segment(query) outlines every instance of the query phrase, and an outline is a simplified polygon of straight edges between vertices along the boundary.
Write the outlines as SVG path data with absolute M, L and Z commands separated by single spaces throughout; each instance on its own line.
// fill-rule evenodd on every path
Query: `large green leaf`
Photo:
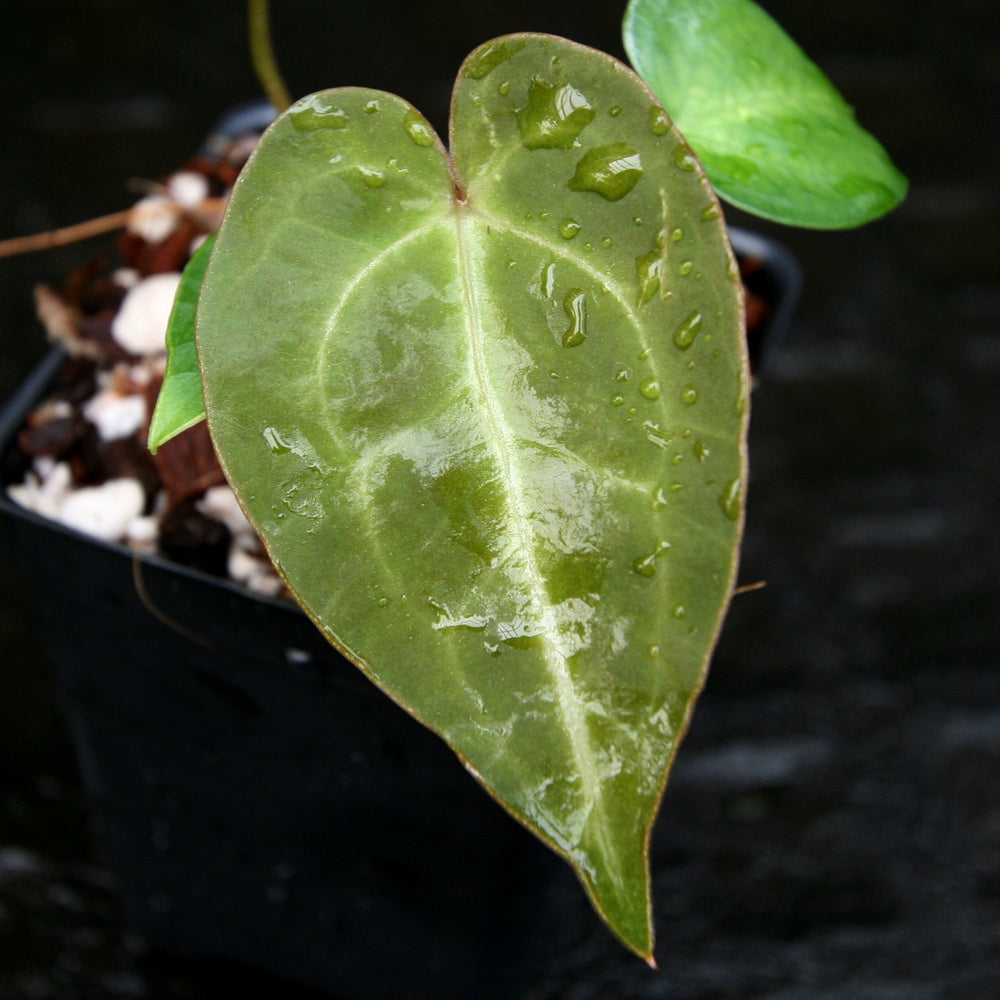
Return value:
M 854 113 L 830 81 L 771 17 L 751 0 L 630 0 L 623 25 L 624 44 L 634 67 L 648 83 L 699 156 L 720 195 L 737 206 L 779 222 L 817 228 L 847 228 L 873 220 L 899 204 L 908 185 L 879 142 L 857 123 Z
M 639 78 L 606 55 L 548 36 L 520 35 L 497 40 L 473 52 L 459 75 L 453 101 L 451 158 L 420 113 L 395 95 L 363 89 L 328 90 L 295 103 L 267 132 L 236 185 L 200 297 L 197 330 L 210 428 L 226 472 L 289 586 L 325 634 L 386 692 L 445 739 L 494 797 L 574 866 L 598 910 L 626 944 L 647 958 L 652 948 L 646 845 L 665 779 L 697 694 L 731 589 L 741 524 L 747 385 L 740 289 L 717 203 L 695 160 Z

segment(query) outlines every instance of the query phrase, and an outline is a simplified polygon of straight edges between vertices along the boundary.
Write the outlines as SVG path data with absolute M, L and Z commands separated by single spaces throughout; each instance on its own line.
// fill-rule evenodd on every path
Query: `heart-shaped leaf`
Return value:
M 895 207 L 905 195 L 907 183 L 876 139 L 857 124 L 853 111 L 829 80 L 767 13 L 750 0 L 630 0 L 623 25 L 624 44 L 633 65 L 653 90 L 702 161 L 720 195 L 738 207 L 779 222 L 817 228 L 848 228 L 873 220 Z
M 669 766 L 688 720 L 732 587 L 741 522 L 747 387 L 740 286 L 716 201 L 697 163 L 645 86 L 628 68 L 599 52 L 546 36 L 521 34 L 491 42 L 468 57 L 453 98 L 450 157 L 422 115 L 395 95 L 364 89 L 332 89 L 299 101 L 268 130 L 236 185 L 201 294 L 196 327 L 210 427 L 227 475 L 289 585 L 323 632 L 387 693 L 446 740 L 493 797 L 573 865 L 599 912 L 627 945 L 648 958 L 652 949 L 646 846 Z

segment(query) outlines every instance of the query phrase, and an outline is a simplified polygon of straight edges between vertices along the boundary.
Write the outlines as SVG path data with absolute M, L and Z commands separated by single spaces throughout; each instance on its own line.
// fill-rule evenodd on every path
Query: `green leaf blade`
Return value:
M 198 298 L 206 269 L 215 241 L 215 234 L 211 234 L 192 256 L 182 275 L 166 331 L 167 363 L 163 382 L 153 413 L 148 434 L 148 447 L 154 455 L 160 446 L 205 418 L 201 376 L 195 343 L 195 318 Z
M 907 182 L 878 141 L 857 123 L 854 113 L 829 80 L 776 23 L 751 0 L 630 0 L 623 25 L 623 38 L 628 56 L 696 151 L 721 196 L 740 208 L 782 223 L 824 229 L 857 227 L 889 212 L 905 197 Z
M 747 381 L 739 288 L 713 194 L 639 79 L 607 56 L 546 36 L 516 36 L 476 51 L 455 86 L 452 159 L 420 129 L 414 110 L 397 98 L 371 91 L 325 91 L 275 123 L 237 184 L 199 306 L 198 332 L 211 430 L 228 476 L 280 569 L 317 624 L 385 691 L 443 737 L 494 797 L 573 865 L 598 910 L 626 945 L 648 958 L 653 950 L 646 849 L 663 784 L 704 675 L 733 582 L 742 514 L 719 499 L 743 487 Z M 378 170 L 385 183 L 367 184 L 364 173 Z

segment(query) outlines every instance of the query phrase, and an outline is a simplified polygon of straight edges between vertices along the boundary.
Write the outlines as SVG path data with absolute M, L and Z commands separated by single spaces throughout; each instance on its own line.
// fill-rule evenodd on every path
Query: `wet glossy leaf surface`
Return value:
M 739 288 L 716 202 L 689 151 L 636 76 L 605 55 L 545 35 L 502 38 L 474 52 L 459 75 L 453 105 L 451 159 L 419 113 L 396 96 L 358 88 L 326 91 L 298 103 L 268 131 L 237 184 L 199 302 L 198 339 L 211 430 L 227 473 L 280 570 L 320 628 L 392 697 L 444 737 L 494 797 L 574 866 L 597 909 L 631 949 L 652 954 L 646 845 L 669 767 L 703 677 L 732 585 L 741 523 L 747 383 Z
M 149 450 L 155 454 L 161 445 L 205 418 L 201 378 L 195 344 L 195 316 L 199 293 L 215 239 L 214 235 L 207 238 L 185 267 L 172 310 L 166 334 L 168 357 L 163 384 L 154 409 L 148 434 Z
M 623 27 L 624 43 L 632 64 L 645 79 L 697 153 L 720 196 L 742 208 L 778 222 L 820 228 L 845 228 L 871 221 L 895 207 L 905 195 L 907 184 L 877 140 L 857 123 L 853 111 L 822 72 L 762 9 L 749 0 L 630 0 Z

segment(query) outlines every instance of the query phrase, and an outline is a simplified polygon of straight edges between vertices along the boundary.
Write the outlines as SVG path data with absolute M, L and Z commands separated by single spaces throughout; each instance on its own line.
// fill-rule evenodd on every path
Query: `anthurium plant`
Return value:
M 320 91 L 291 104 L 268 129 L 238 180 L 219 234 L 195 255 L 183 279 L 171 326 L 169 368 L 150 435 L 153 448 L 206 415 L 225 474 L 292 592 L 329 641 L 413 716 L 442 736 L 490 795 L 573 866 L 596 909 L 624 944 L 653 963 L 648 843 L 665 782 L 699 692 L 735 583 L 747 481 L 746 435 L 750 389 L 741 288 L 717 194 L 768 217 L 816 227 L 853 226 L 882 214 L 903 198 L 906 183 L 826 79 L 763 11 L 747 0 L 632 0 L 624 21 L 626 49 L 641 76 L 606 54 L 556 37 L 528 33 L 491 40 L 467 57 L 455 82 L 447 146 L 413 105 L 387 92 L 352 87 Z

